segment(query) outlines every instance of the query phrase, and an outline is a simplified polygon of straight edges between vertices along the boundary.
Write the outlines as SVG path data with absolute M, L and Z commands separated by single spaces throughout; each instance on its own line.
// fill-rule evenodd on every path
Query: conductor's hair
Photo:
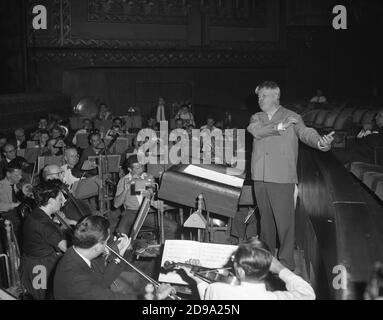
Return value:
M 58 195 L 61 190 L 61 188 L 63 184 L 60 180 L 56 179 L 51 179 L 53 180 L 43 181 L 38 184 L 38 185 L 33 188 L 33 192 L 36 202 L 39 207 L 47 205 L 50 198 L 51 198 L 55 199 Z
M 100 242 L 106 241 L 109 235 L 109 221 L 105 218 L 101 216 L 87 216 L 80 220 L 74 229 L 73 244 L 76 247 L 84 249 L 88 249 L 92 247 L 96 244 Z
M 264 279 L 267 275 L 272 261 L 273 256 L 262 241 L 256 239 L 251 242 L 246 244 L 240 245 L 234 255 L 234 262 L 240 267 L 244 270 L 246 277 L 254 279 L 259 281 Z
M 277 83 L 273 81 L 264 81 L 255 89 L 255 93 L 258 94 L 261 90 L 266 89 L 274 92 L 279 98 L 280 96 L 280 89 Z

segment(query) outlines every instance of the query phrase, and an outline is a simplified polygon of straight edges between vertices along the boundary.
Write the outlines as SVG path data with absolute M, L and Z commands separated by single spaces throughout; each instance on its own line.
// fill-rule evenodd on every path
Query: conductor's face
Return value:
M 271 111 L 273 107 L 278 105 L 278 100 L 279 100 L 278 96 L 275 91 L 273 91 L 269 89 L 261 89 L 258 94 L 258 97 L 259 105 L 262 111 L 267 112 Z

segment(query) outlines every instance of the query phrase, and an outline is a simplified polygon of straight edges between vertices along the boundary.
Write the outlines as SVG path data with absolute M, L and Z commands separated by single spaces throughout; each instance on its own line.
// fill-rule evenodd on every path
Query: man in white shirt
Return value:
M 315 299 L 315 294 L 313 288 L 304 280 L 286 268 L 268 251 L 266 246 L 260 241 L 256 240 L 250 244 L 240 245 L 232 257 L 234 273 L 238 280 L 238 284 L 231 284 L 220 282 L 209 284 L 193 274 L 190 267 L 182 267 L 189 276 L 196 281 L 198 290 L 201 300 L 311 300 Z M 279 276 L 286 286 L 287 291 L 267 291 L 265 283 L 265 279 L 269 271 Z

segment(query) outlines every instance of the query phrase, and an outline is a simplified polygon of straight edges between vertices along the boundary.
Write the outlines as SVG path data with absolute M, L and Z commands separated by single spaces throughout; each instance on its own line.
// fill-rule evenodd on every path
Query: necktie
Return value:
M 14 184 L 11 184 L 12 196 L 12 201 L 13 203 L 17 202 L 16 193 L 14 188 Z

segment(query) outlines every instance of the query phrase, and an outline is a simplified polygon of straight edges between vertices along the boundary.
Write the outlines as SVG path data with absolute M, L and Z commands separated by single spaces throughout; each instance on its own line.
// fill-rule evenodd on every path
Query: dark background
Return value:
M 0 62 L 0 93 L 62 93 L 70 95 L 73 106 L 82 96 L 92 96 L 99 101 L 107 102 L 114 113 L 123 113 L 127 106 L 136 105 L 145 115 L 161 94 L 170 103 L 176 100 L 191 100 L 196 105 L 220 108 L 244 108 L 255 104 L 253 90 L 261 80 L 275 80 L 281 85 L 283 103 L 308 99 L 315 94 L 316 88 L 322 88 L 329 100 L 361 98 L 367 102 L 375 95 L 382 95 L 382 80 L 379 74 L 382 66 L 381 32 L 383 21 L 382 1 L 278 0 L 133 0 L 71 0 L 1 0 L 0 5 L 0 33 L 1 39 Z M 44 4 L 48 11 L 48 30 L 32 30 L 32 6 Z M 348 15 L 348 29 L 335 31 L 332 27 L 332 7 L 337 4 L 346 5 Z

